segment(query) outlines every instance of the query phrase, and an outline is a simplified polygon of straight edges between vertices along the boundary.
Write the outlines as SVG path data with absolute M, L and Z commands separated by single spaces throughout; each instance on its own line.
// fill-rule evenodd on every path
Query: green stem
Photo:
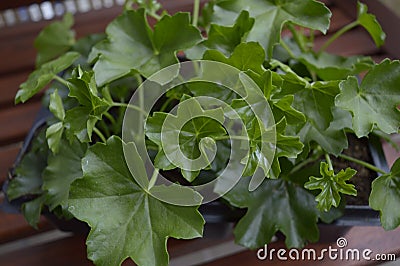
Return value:
M 291 170 L 288 175 L 290 175 L 298 171 L 304 167 L 308 164 L 313 162 L 316 161 L 317 158 L 310 157 L 304 160 L 300 163 L 294 166 Z
M 194 0 L 193 13 L 193 17 L 192 24 L 193 26 L 197 27 L 199 15 L 200 4 L 200 0 Z
M 384 174 L 388 174 L 385 171 L 373 165 L 366 162 L 352 157 L 344 154 L 340 154 L 339 157 L 346 160 L 356 163 L 365 167 L 366 168 L 367 168 L 378 173 Z
M 250 139 L 246 136 L 233 136 L 225 135 L 227 136 L 213 137 L 213 139 L 217 141 L 220 140 L 225 140 L 229 139 L 238 140 L 246 140 L 250 141 Z
M 156 182 L 158 177 L 159 169 L 157 168 L 155 168 L 152 175 L 151 179 L 150 179 L 148 188 L 149 190 L 154 186 Z
M 306 50 L 303 39 L 302 38 L 298 33 L 294 26 L 292 26 L 294 25 L 289 23 L 288 26 L 288 28 L 291 32 L 295 41 L 302 52 L 305 52 Z
M 328 153 L 325 153 L 325 158 L 328 165 L 330 171 L 334 170 L 333 169 L 333 167 L 332 162 Z
M 112 123 L 110 124 L 114 124 L 112 125 L 116 124 L 116 120 L 115 119 L 110 113 L 106 112 L 105 111 L 104 116 Z
M 94 126 L 93 130 L 99 137 L 104 143 L 106 143 L 106 139 L 102 132 L 97 128 L 95 127 Z
M 307 165 L 311 163 L 317 161 L 315 160 L 319 159 L 323 152 L 321 148 L 319 147 L 317 148 L 316 148 L 311 156 L 304 160 L 299 163 L 292 168 L 288 175 L 290 175 L 298 171 Z
M 116 107 L 123 107 L 132 109 L 138 111 L 147 116 L 147 112 L 141 108 L 137 106 L 129 104 L 123 103 L 113 102 L 111 105 L 111 106 Z
M 100 122 L 99 120 L 101 128 L 107 137 L 107 139 L 110 135 L 111 137 L 111 134 L 108 126 L 105 122 L 104 120 L 100 120 Z
M 292 58 L 296 58 L 296 57 L 289 47 L 283 40 L 282 38 L 280 41 L 281 46 L 287 51 Z
M 327 49 L 332 42 L 333 42 L 342 35 L 348 31 L 359 25 L 359 22 L 357 21 L 355 21 L 345 26 L 338 31 L 323 44 L 318 53 L 321 53 Z
M 57 75 L 56 76 L 55 74 L 54 79 L 67 87 L 68 87 L 69 83 L 68 81 L 64 79 Z
M 173 98 L 168 98 L 163 104 L 159 111 L 160 112 L 164 112 L 170 103 L 174 100 L 176 99 Z

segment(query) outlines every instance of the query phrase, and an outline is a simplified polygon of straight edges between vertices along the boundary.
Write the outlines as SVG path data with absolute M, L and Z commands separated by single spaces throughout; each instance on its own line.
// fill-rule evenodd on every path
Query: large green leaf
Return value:
M 350 195 L 356 196 L 357 192 L 353 184 L 345 183 L 356 174 L 356 170 L 349 168 L 342 170 L 335 175 L 334 170 L 330 170 L 328 164 L 324 162 L 321 162 L 320 167 L 320 173 L 322 177 L 317 177 L 311 176 L 308 182 L 304 185 L 307 189 L 311 190 L 320 189 L 321 191 L 316 197 L 316 201 L 318 201 L 317 207 L 321 210 L 326 212 L 330 210 L 332 206 L 338 207 L 341 199 L 340 193 Z
M 380 211 L 381 217 L 381 222 L 383 227 L 387 230 L 391 230 L 397 228 L 400 224 L 400 210 L 399 206 L 400 202 L 400 158 L 393 164 L 389 174 L 382 175 L 374 180 L 372 184 L 372 189 L 369 200 L 370 206 L 374 209 Z
M 260 1 L 256 0 L 227 0 L 223 1 L 218 1 L 214 6 L 213 22 L 223 25 L 232 25 L 239 13 L 243 10 L 247 10 L 255 20 L 254 25 L 247 37 L 247 41 L 255 41 L 260 43 L 267 52 L 267 56 L 271 57 L 274 45 L 279 42 L 282 28 L 285 23 L 289 21 L 299 25 L 321 31 L 325 33 L 329 28 L 331 13 L 325 5 L 319 2 L 312 0 L 298 0 L 288 1 L 264 0 Z
M 75 33 L 71 28 L 74 22 L 72 14 L 66 13 L 64 16 L 62 21 L 57 21 L 52 23 L 43 29 L 39 34 L 35 40 L 34 45 L 38 52 L 36 59 L 36 66 L 39 66 L 61 55 L 66 52 L 74 45 L 75 41 Z
M 28 100 L 46 86 L 49 82 L 53 80 L 55 76 L 72 65 L 80 56 L 78 52 L 68 52 L 58 58 L 43 64 L 36 70 L 30 74 L 28 78 L 25 82 L 20 85 L 20 88 L 16 95 L 15 99 L 15 103 L 24 102 Z
M 336 97 L 335 102 L 337 106 L 352 113 L 353 119 L 353 129 L 358 137 L 367 136 L 373 130 L 375 125 L 379 129 L 388 134 L 397 132 L 400 125 L 400 113 L 398 109 L 400 102 L 400 94 L 397 92 L 400 85 L 400 61 L 391 61 L 387 59 L 370 70 L 359 85 L 356 77 L 350 77 L 346 80 L 340 83 L 341 93 Z
M 219 51 L 226 56 L 230 56 L 234 49 L 245 39 L 246 35 L 251 29 L 254 23 L 254 19 L 249 17 L 249 13 L 243 10 L 236 20 L 234 25 L 230 27 L 228 26 L 223 26 L 215 24 L 211 24 L 208 34 L 207 39 L 195 46 L 185 51 L 186 56 L 191 59 L 201 59 L 204 52 L 208 49 L 214 49 Z
M 147 22 L 144 9 L 126 11 L 109 24 L 106 30 L 108 38 L 94 47 L 91 54 L 90 59 L 98 58 L 94 68 L 97 85 L 103 85 L 128 74 L 132 71 L 136 71 L 147 77 L 159 70 L 172 64 L 177 63 L 176 52 L 191 47 L 202 40 L 199 30 L 190 24 L 188 13 L 178 13 L 173 16 L 165 15 L 157 22 L 153 32 Z
M 82 177 L 81 161 L 87 149 L 87 145 L 76 140 L 71 144 L 65 140 L 61 140 L 59 154 L 51 154 L 48 159 L 46 168 L 43 173 L 43 190 L 45 190 L 47 195 L 46 202 L 50 209 L 51 210 L 60 205 L 63 207 L 67 207 L 67 201 L 71 183 L 77 179 Z
M 106 144 L 100 143 L 90 147 L 82 162 L 83 178 L 77 180 L 72 184 L 68 202 L 70 211 L 75 217 L 88 223 L 92 228 L 87 240 L 88 257 L 98 265 L 120 265 L 125 259 L 130 257 L 139 265 L 168 265 L 168 254 L 166 250 L 166 244 L 168 237 L 182 238 L 187 239 L 201 236 L 204 222 L 196 207 L 185 207 L 171 205 L 153 198 L 148 192 L 138 185 L 126 165 L 123 150 L 123 145 L 131 149 L 136 161 L 135 175 L 145 175 L 140 178 L 147 179 L 146 171 L 133 143 L 125 144 L 117 137 L 111 137 Z M 150 190 L 156 193 L 176 193 L 175 188 L 155 186 Z M 191 197 L 195 197 L 193 191 Z
M 269 243 L 277 232 L 281 231 L 286 237 L 285 243 L 288 248 L 296 247 L 301 248 L 309 241 L 313 242 L 318 240 L 319 236 L 318 226 L 317 228 L 318 213 L 314 197 L 304 189 L 292 183 L 279 179 L 275 180 L 267 179 L 253 192 L 248 191 L 249 178 L 244 178 L 229 192 L 224 197 L 234 206 L 241 208 L 247 208 L 246 214 L 237 224 L 234 232 L 236 240 L 238 243 L 252 249 L 257 248 Z
M 155 166 L 165 170 L 175 168 L 172 165 L 182 168 L 182 173 L 185 178 L 191 182 L 197 177 L 199 168 L 193 169 L 194 166 L 191 161 L 187 160 L 180 161 L 179 153 L 181 152 L 188 158 L 192 160 L 196 159 L 200 156 L 206 155 L 201 150 L 203 144 L 208 138 L 212 139 L 226 135 L 226 131 L 222 125 L 224 121 L 224 114 L 222 109 L 203 110 L 198 101 L 193 98 L 189 98 L 190 103 L 181 102 L 177 110 L 177 115 L 167 114 L 157 112 L 151 117 L 147 118 L 145 129 L 147 137 L 159 146 L 159 152 L 156 158 Z M 174 150 L 168 150 L 170 158 L 174 161 L 168 163 L 169 159 L 165 157 L 165 147 L 166 143 L 175 143 L 174 136 L 179 136 L 179 145 L 174 146 Z M 162 133 L 166 136 L 165 142 L 162 141 Z M 194 171 L 189 171 L 191 168 Z

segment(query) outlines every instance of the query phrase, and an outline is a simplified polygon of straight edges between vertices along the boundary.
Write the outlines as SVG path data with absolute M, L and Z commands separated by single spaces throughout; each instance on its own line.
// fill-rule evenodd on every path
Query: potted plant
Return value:
M 52 114 L 34 135 L 28 150 L 12 173 L 5 192 L 10 200 L 23 199 L 21 210 L 31 225 L 36 225 L 42 212 L 48 211 L 66 219 L 74 218 L 86 222 L 91 229 L 86 242 L 89 259 L 98 265 L 119 265 L 128 257 L 140 265 L 168 265 L 167 237 L 189 239 L 203 236 L 204 219 L 198 208 L 204 202 L 223 202 L 232 213 L 240 209 L 247 210 L 237 222 L 234 233 L 237 243 L 254 249 L 270 242 L 278 230 L 284 234 L 287 247 L 300 247 L 319 240 L 318 221 L 330 222 L 342 215 L 345 204 L 344 194 L 356 197 L 357 189 L 351 182 L 357 171 L 349 167 L 335 169 L 341 159 L 381 174 L 373 181 L 368 204 L 380 213 L 382 226 L 388 230 L 396 228 L 400 223 L 399 161 L 388 171 L 346 154 L 349 136 L 360 138 L 379 136 L 384 137 L 397 132 L 400 124 L 399 105 L 400 61 L 386 59 L 379 63 L 366 56 L 341 57 L 324 51 L 341 35 L 355 27 L 364 27 L 379 47 L 386 37 L 374 16 L 368 13 L 366 5 L 359 3 L 357 20 L 339 30 L 317 51 L 314 46 L 314 35 L 329 30 L 331 12 L 323 3 L 312 0 L 273 1 L 247 0 L 210 1 L 199 16 L 200 0 L 195 0 L 193 14 L 179 12 L 170 16 L 157 2 L 153 1 L 127 1 L 123 13 L 110 23 L 105 33 L 75 40 L 72 29 L 73 18 L 69 15 L 45 28 L 36 39 L 35 45 L 38 51 L 36 69 L 22 85 L 16 96 L 16 103 L 25 102 L 49 84 L 43 102 Z M 281 38 L 282 30 L 291 33 Z

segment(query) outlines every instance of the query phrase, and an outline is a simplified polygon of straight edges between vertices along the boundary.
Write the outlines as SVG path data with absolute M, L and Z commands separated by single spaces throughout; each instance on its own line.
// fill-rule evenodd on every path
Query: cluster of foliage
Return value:
M 191 97 L 204 95 L 222 99 L 239 113 L 246 127 L 250 144 L 243 176 L 238 184 L 222 198 L 233 207 L 247 209 L 246 214 L 237 223 L 234 233 L 238 243 L 250 248 L 264 246 L 279 231 L 286 235 L 286 247 L 300 247 L 319 238 L 318 221 L 330 222 L 341 215 L 345 204 L 343 194 L 356 196 L 357 191 L 349 181 L 357 172 L 350 168 L 335 172 L 331 160 L 332 155 L 355 162 L 382 174 L 373 183 L 369 203 L 372 208 L 381 212 L 381 221 L 384 229 L 395 229 L 400 223 L 400 160 L 396 161 L 389 173 L 342 153 L 348 147 L 347 132 L 363 138 L 375 133 L 382 137 L 399 131 L 400 121 L 398 106 L 400 102 L 400 61 L 386 59 L 377 64 L 366 55 L 343 57 L 327 53 L 326 48 L 340 36 L 355 27 L 365 27 L 378 47 L 383 44 L 385 36 L 375 17 L 367 12 L 367 7 L 359 2 L 357 20 L 337 31 L 318 51 L 314 46 L 314 35 L 329 31 L 331 12 L 323 3 L 313 0 L 274 1 L 270 0 L 217 0 L 207 3 L 199 16 L 199 0 L 195 0 L 193 14 L 181 12 L 170 15 L 155 0 L 127 1 L 123 13 L 108 25 L 105 34 L 92 35 L 76 40 L 72 28 L 73 18 L 69 15 L 45 28 L 36 39 L 35 46 L 38 51 L 36 69 L 22 85 L 16 96 L 16 103 L 27 101 L 49 84 L 43 102 L 53 115 L 35 138 L 28 153 L 24 156 L 9 184 L 7 195 L 11 201 L 28 195 L 29 200 L 22 205 L 22 211 L 31 225 L 36 226 L 42 211 L 46 209 L 65 218 L 74 217 L 87 223 L 92 228 L 87 240 L 88 257 L 99 265 L 119 265 L 128 257 L 140 265 L 168 265 L 167 237 L 188 239 L 202 236 L 204 220 L 197 207 L 175 206 L 155 199 L 148 192 L 152 189 L 162 189 L 174 191 L 174 187 L 151 187 L 145 189 L 138 184 L 125 163 L 123 147 L 135 149 L 133 143 L 125 143 L 121 138 L 122 121 L 126 108 L 141 108 L 128 103 L 131 96 L 142 81 L 160 69 L 178 62 L 177 54 L 183 51 L 187 59 L 201 59 L 222 62 L 248 74 L 261 89 L 270 106 L 276 122 L 276 151 L 272 163 L 261 148 L 261 136 L 266 129 L 262 122 L 257 120 L 241 98 L 215 85 L 193 84 L 172 90 L 164 96 L 163 103 L 146 121 L 145 130 L 148 149 L 155 151 L 154 165 L 161 171 L 168 171 L 178 167 L 169 162 L 160 143 L 160 128 L 173 106 Z M 199 156 L 199 144 L 203 138 L 212 138 L 218 145 L 218 157 L 200 172 L 175 169 L 184 181 L 193 184 L 222 170 L 230 152 L 226 129 L 210 117 L 199 117 L 185 125 L 180 147 L 190 159 Z M 266 170 L 266 178 L 255 191 L 248 191 L 249 178 L 259 167 Z M 147 176 L 142 159 L 137 153 L 132 153 L 138 164 L 135 175 Z M 288 37 L 280 37 L 283 30 L 289 32 Z M 155 25 L 149 27 L 149 16 Z M 219 110 L 213 110 L 216 117 Z

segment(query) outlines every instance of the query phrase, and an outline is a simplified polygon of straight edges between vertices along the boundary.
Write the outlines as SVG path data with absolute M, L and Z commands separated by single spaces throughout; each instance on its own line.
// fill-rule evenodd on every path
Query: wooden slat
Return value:
M 41 106 L 41 102 L 34 102 L 25 104 L 15 107 L 3 110 L 0 113 L 0 123 L 1 127 L 0 134 L 0 146 L 8 145 L 8 144 L 23 140 L 25 136 L 31 127 L 37 113 Z
M 6 179 L 8 171 L 12 166 L 15 160 L 21 146 L 21 143 L 15 143 L 17 144 L 13 144 L 2 147 L 0 147 L 0 163 L 1 161 L 0 168 L 0 185 Z
M 38 233 L 47 231 L 54 228 L 50 223 L 45 220 L 45 218 L 41 218 L 38 227 L 40 229 L 35 229 L 29 225 L 21 214 L 14 214 L 0 213 L 0 245 L 7 242 L 16 240 L 30 236 Z M 1 259 L 0 261 L 0 265 L 2 265 Z
M 4 255 L 0 255 L 0 262 L 2 266 L 28 265 L 30 266 L 39 265 L 43 266 L 44 265 L 71 266 L 71 265 L 78 266 L 94 265 L 86 257 L 85 243 L 83 238 L 78 236 L 72 236 L 64 239 L 38 246 L 32 247 L 14 252 Z
M 0 92 L 1 90 L 0 96 L 1 94 L 0 101 L 0 109 L 8 108 L 9 107 L 14 105 L 14 100 L 15 96 L 20 84 L 26 80 L 30 73 L 31 72 L 25 71 L 24 71 L 0 77 Z
M 44 2 L 45 0 L 14 0 L 12 1 L 0 1 L 0 10 L 13 9 L 23 6 L 28 6 L 32 4 Z M 49 0 L 46 0 L 47 1 Z
M 17 26 L 3 29 L 0 33 L 0 56 L 4 59 L 0 61 L 0 76 L 22 70 L 32 70 L 34 65 L 36 54 L 33 44 L 37 35 L 44 26 L 50 24 L 49 20 L 44 22 L 18 25 Z M 122 7 L 115 7 L 111 8 L 75 15 L 75 27 L 78 37 L 93 33 L 103 32 L 107 24 L 117 15 L 121 12 Z

